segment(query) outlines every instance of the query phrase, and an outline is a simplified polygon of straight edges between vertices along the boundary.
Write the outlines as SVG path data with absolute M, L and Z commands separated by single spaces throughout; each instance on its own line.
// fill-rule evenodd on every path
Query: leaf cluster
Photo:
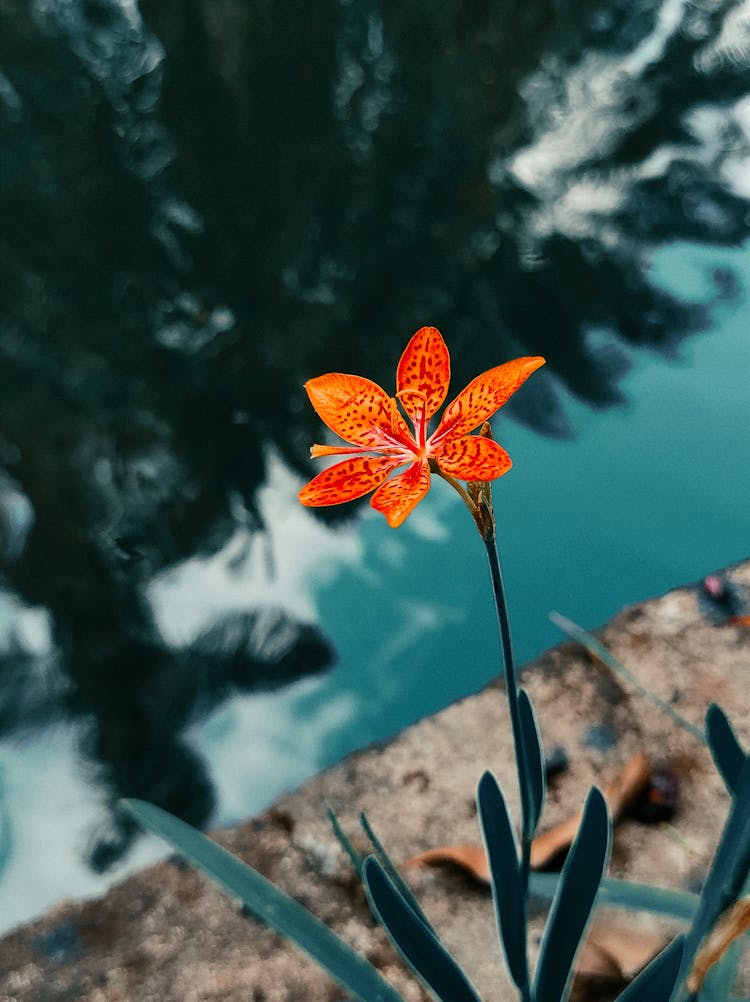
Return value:
M 729 813 L 700 896 L 605 878 L 612 828 L 602 793 L 594 786 L 586 798 L 579 829 L 560 875 L 524 874 L 523 861 L 502 790 L 493 775 L 486 771 L 478 785 L 478 808 L 489 861 L 498 928 L 508 967 L 522 1002 L 563 1002 L 568 996 L 575 959 L 595 907 L 602 903 L 669 914 L 686 922 L 686 928 L 637 976 L 618 998 L 618 1002 L 721 1002 L 729 999 L 737 961 L 735 945 L 729 940 L 709 968 L 701 969 L 701 948 L 720 920 L 741 896 L 750 870 L 750 757 L 740 744 L 725 713 L 715 704 L 707 712 L 705 739 L 732 799 Z M 248 866 L 195 829 L 157 807 L 139 800 L 126 800 L 124 806 L 138 823 L 162 837 L 187 860 L 206 872 L 252 912 L 306 952 L 354 997 L 362 1002 L 402 1002 L 400 995 L 372 967 L 303 907 Z M 360 820 L 373 849 L 364 859 L 357 853 L 332 812 L 328 811 L 333 828 L 365 886 L 372 911 L 415 974 L 440 1002 L 482 1002 L 470 979 L 452 957 L 387 854 L 364 814 Z M 527 833 L 535 828 L 544 800 L 541 746 L 529 696 L 520 690 L 532 817 L 523 820 Z M 526 942 L 526 903 L 529 891 L 552 898 L 534 974 L 528 970 Z

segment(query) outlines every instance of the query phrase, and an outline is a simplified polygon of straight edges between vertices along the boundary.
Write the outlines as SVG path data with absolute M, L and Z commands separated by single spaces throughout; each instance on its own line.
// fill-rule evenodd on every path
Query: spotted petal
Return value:
M 507 452 L 496 442 L 485 437 L 466 435 L 456 439 L 452 437 L 447 440 L 444 445 L 435 450 L 434 455 L 440 469 L 444 473 L 465 481 L 487 481 L 495 479 L 506 473 L 512 467 L 512 462 Z
M 413 448 L 413 440 L 404 419 L 399 413 L 395 401 L 379 386 L 367 378 L 341 373 L 329 373 L 307 381 L 305 387 L 314 409 L 329 428 L 346 441 L 373 449 L 400 447 Z
M 450 380 L 450 361 L 448 349 L 439 331 L 433 327 L 422 327 L 413 336 L 404 350 L 397 369 L 397 393 L 404 409 L 417 426 L 425 425 L 445 400 Z
M 512 395 L 536 369 L 545 363 L 545 358 L 536 356 L 519 358 L 489 370 L 476 377 L 445 409 L 439 427 L 431 438 L 435 447 L 448 436 L 452 438 L 469 433 L 491 417 Z
M 392 470 L 398 466 L 403 464 L 403 460 L 386 457 L 357 456 L 334 465 L 322 471 L 300 490 L 298 496 L 302 504 L 309 506 L 328 506 L 360 498 L 382 484 Z
M 394 528 L 400 526 L 414 508 L 428 492 L 430 485 L 430 471 L 427 463 L 414 463 L 407 470 L 387 481 L 376 491 L 371 500 L 371 506 L 385 515 L 390 526 Z

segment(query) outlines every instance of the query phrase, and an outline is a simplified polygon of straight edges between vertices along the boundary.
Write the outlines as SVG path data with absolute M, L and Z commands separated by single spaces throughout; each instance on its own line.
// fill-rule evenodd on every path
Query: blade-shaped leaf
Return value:
M 376 857 L 394 885 L 404 899 L 410 906 L 417 916 L 438 939 L 437 934 L 422 909 L 412 892 L 391 860 L 379 839 L 374 832 L 364 812 L 360 816 L 360 822 L 375 851 Z
M 707 972 L 699 994 L 699 1000 L 712 999 L 730 1000 L 732 989 L 737 979 L 738 969 L 743 956 L 743 943 L 737 939 L 727 950 L 721 958 Z
M 509 971 L 514 982 L 522 991 L 528 984 L 528 973 L 526 927 L 526 904 L 521 879 L 518 849 L 504 795 L 494 775 L 487 770 L 479 781 L 477 801 L 485 847 L 490 869 L 493 897 L 500 936 L 503 946 Z
M 617 998 L 617 1002 L 669 1002 L 679 974 L 684 950 L 684 935 L 680 934 L 657 955 Z
M 332 808 L 328 807 L 326 813 L 334 834 L 349 858 L 356 875 L 361 878 L 363 859 L 355 849 L 343 830 L 337 816 Z
M 715 704 L 710 704 L 706 716 L 706 738 L 716 766 L 730 793 L 734 793 L 736 788 L 742 766 L 746 756 L 727 717 L 721 708 Z
M 552 904 L 542 940 L 536 974 L 534 997 L 537 1002 L 561 1002 L 571 975 L 574 960 L 588 923 L 608 858 L 611 827 L 606 802 L 601 792 L 594 786 L 587 796 L 578 831 L 562 870 L 557 892 Z
M 677 724 L 701 742 L 706 742 L 703 731 L 685 718 L 670 704 L 645 687 L 633 673 L 614 657 L 612 653 L 593 635 L 569 619 L 552 610 L 549 614 L 549 619 L 565 633 L 583 646 L 587 651 L 604 664 L 629 682 L 637 691 Z
M 634 911 L 646 911 L 689 922 L 693 920 L 698 908 L 699 896 L 690 892 L 680 891 L 613 878 L 604 878 L 600 884 L 596 900 L 596 906 L 608 906 L 625 908 Z M 530 875 L 530 890 L 532 894 L 545 899 L 553 899 L 560 880 L 560 874 L 533 872 Z
M 434 935 L 414 912 L 411 906 L 401 895 L 389 878 L 381 864 L 373 855 L 364 860 L 363 879 L 373 913 L 388 933 L 398 950 L 420 978 L 442 1002 L 481 1002 L 475 990 L 459 966 Z
M 191 826 L 153 805 L 139 800 L 124 800 L 122 805 L 139 823 L 164 839 L 187 860 L 204 871 L 231 894 L 239 898 L 252 913 L 304 950 L 340 984 L 362 1002 L 403 1002 L 402 998 L 376 971 L 371 965 L 347 946 L 321 922 L 292 898 L 275 888 L 268 880 Z
M 750 870 L 750 757 L 745 757 L 737 781 L 730 811 L 700 897 L 700 903 L 693 923 L 687 935 L 682 973 L 684 977 L 692 965 L 696 953 L 704 937 L 715 924 L 724 910 L 740 896 L 742 887 Z
M 604 878 L 601 883 L 596 901 L 598 906 L 616 906 L 628 908 L 632 910 L 642 910 L 692 922 L 698 907 L 698 895 L 688 892 L 612 878 Z
M 530 813 L 527 834 L 531 839 L 535 833 L 542 813 L 546 792 L 546 779 L 545 764 L 539 727 L 531 699 L 525 689 L 519 688 L 518 699 L 522 738 L 524 746 L 529 792 Z

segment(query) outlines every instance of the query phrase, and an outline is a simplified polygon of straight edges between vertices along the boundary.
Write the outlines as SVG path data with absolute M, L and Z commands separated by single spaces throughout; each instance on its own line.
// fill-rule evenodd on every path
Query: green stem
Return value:
M 519 708 L 518 691 L 507 606 L 496 539 L 496 528 L 490 482 L 472 483 L 469 491 L 454 478 L 442 472 L 436 465 L 434 470 L 457 491 L 471 512 L 485 546 L 488 559 L 499 630 L 506 689 L 513 736 L 522 813 L 520 875 L 524 901 L 524 924 L 527 928 L 527 913 L 532 833 L 532 817 L 528 779 L 528 766 Z M 531 991 L 528 981 L 519 986 L 523 1002 L 532 1002 Z
M 513 736 L 522 813 L 520 875 L 524 901 L 524 923 L 527 927 L 527 913 L 531 847 L 531 811 L 529 789 L 527 780 L 528 770 L 518 702 L 518 689 L 512 647 L 509 619 L 498 550 L 496 540 L 494 514 L 491 519 L 491 529 L 482 534 L 488 558 L 500 637 L 506 689 Z M 531 990 L 528 981 L 520 987 L 522 1002 L 532 1002 Z
M 505 683 L 513 736 L 522 811 L 522 845 L 521 874 L 524 890 L 528 887 L 531 841 L 529 830 L 529 821 L 531 814 L 527 777 L 528 773 L 518 702 L 518 689 L 513 655 L 508 612 L 496 539 L 494 533 L 490 536 L 483 536 L 488 558 L 500 636 L 505 678 Z
M 471 493 L 455 478 L 443 472 L 435 463 L 434 471 L 454 488 L 468 507 L 476 524 L 486 549 L 490 570 L 499 631 L 507 694 L 513 735 L 522 810 L 522 848 L 521 873 L 524 889 L 527 889 L 530 866 L 531 833 L 530 828 L 531 810 L 529 789 L 527 780 L 528 772 L 518 702 L 518 688 L 515 670 L 508 612 L 496 539 L 496 529 L 490 483 L 485 481 Z

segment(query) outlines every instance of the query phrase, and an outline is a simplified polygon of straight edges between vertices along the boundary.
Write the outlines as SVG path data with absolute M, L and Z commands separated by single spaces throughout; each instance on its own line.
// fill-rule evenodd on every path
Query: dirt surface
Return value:
M 408 1002 L 427 999 L 370 918 L 361 889 L 324 818 L 329 803 L 359 844 L 357 816 L 362 809 L 397 862 L 439 845 L 480 842 L 474 798 L 477 781 L 487 766 L 497 774 L 516 818 L 518 811 L 513 754 L 504 696 L 498 684 L 410 727 L 392 741 L 357 752 L 282 799 L 260 817 L 215 834 L 217 839 L 303 903 L 384 973 Z M 66 902 L 0 940 L 0 1001 L 5 1002 L 331 1002 L 345 997 L 311 962 L 267 928 L 242 914 L 237 904 L 189 868 L 169 860 L 131 876 L 98 900 Z M 697 890 L 704 875 L 728 808 L 728 796 L 704 746 L 641 696 L 635 688 L 569 641 L 544 654 L 524 671 L 523 681 L 535 701 L 546 749 L 564 748 L 569 768 L 552 780 L 541 828 L 549 828 L 579 808 L 591 783 L 605 784 L 636 751 L 643 750 L 654 767 L 665 768 L 680 788 L 673 820 L 650 825 L 627 817 L 615 830 L 611 874 L 670 887 Z M 697 585 L 625 609 L 597 635 L 645 685 L 700 727 L 709 701 L 724 707 L 746 747 L 750 741 L 750 627 L 719 625 L 723 610 L 707 605 Z M 469 974 L 485 1002 L 516 999 L 506 979 L 488 889 L 446 867 L 409 870 L 409 881 L 442 939 Z M 652 917 L 609 912 L 601 920 L 620 928 L 658 937 L 671 931 Z M 750 560 L 725 572 L 745 600 L 750 596 Z M 543 921 L 543 906 L 534 906 L 530 943 L 535 950 Z M 582 986 L 579 997 L 608 997 Z M 750 974 L 745 963 L 743 991 L 747 991 Z

